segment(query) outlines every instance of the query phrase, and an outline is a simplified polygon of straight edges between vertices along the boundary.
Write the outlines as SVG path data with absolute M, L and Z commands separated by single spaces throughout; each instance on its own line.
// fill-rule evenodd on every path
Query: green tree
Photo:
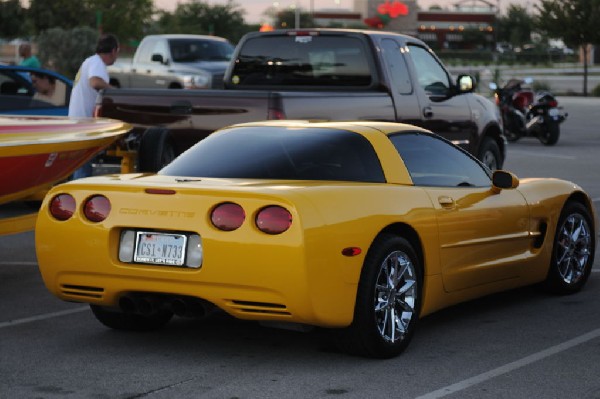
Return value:
M 95 20 L 92 12 L 87 6 L 88 0 L 79 1 L 65 0 L 30 0 L 29 8 L 26 16 L 31 20 L 35 35 L 52 28 L 71 29 L 80 26 L 93 26 Z
M 98 34 L 97 30 L 87 27 L 77 27 L 72 29 L 52 28 L 43 32 L 38 37 L 39 58 L 44 66 L 60 73 L 72 79 L 74 78 L 81 64 L 86 58 L 95 53 L 95 49 L 98 38 Z
M 562 39 L 565 44 L 573 48 L 581 48 L 583 53 L 584 76 L 583 87 L 583 92 L 586 97 L 588 93 L 588 71 L 589 45 L 600 44 L 600 0 L 541 0 L 540 4 L 536 5 L 539 14 L 537 20 L 537 25 L 539 29 L 547 34 L 550 38 Z
M 22 7 L 19 0 L 8 0 L 6 1 L 0 1 L 0 37 L 6 38 L 10 39 L 20 37 L 27 33 L 24 23 L 25 19 L 25 11 Z
M 515 46 L 521 46 L 531 41 L 531 34 L 535 24 L 535 18 L 529 15 L 526 8 L 522 6 L 513 4 L 508 7 L 506 16 L 502 16 L 498 18 L 496 31 L 497 35 L 497 41 L 508 42 Z
M 248 32 L 249 28 L 244 22 L 244 12 L 237 3 L 231 0 L 225 5 L 211 5 L 206 2 L 198 0 L 193 0 L 186 3 L 179 3 L 177 7 L 173 13 L 164 12 L 160 12 L 158 22 L 151 30 L 156 33 L 181 33 L 211 35 L 219 36 L 226 38 L 235 43 L 246 33 Z
M 38 34 L 51 28 L 60 28 L 68 30 L 77 27 L 93 27 L 104 32 L 114 33 L 123 42 L 132 39 L 139 39 L 144 33 L 144 27 L 150 23 L 154 11 L 153 0 L 82 0 L 78 1 L 68 0 L 31 0 L 27 16 L 31 20 L 35 33 Z
M 109 32 L 115 34 L 124 45 L 131 40 L 139 40 L 145 35 L 145 27 L 151 23 L 154 11 L 153 0 L 86 0 L 88 9 L 94 16 L 95 21 L 100 24 L 101 32 Z
M 290 9 L 278 12 L 276 18 L 276 28 L 281 29 L 292 29 L 296 28 L 296 10 Z M 315 25 L 312 14 L 305 12 L 298 10 L 299 14 L 299 28 L 307 28 L 314 27 Z

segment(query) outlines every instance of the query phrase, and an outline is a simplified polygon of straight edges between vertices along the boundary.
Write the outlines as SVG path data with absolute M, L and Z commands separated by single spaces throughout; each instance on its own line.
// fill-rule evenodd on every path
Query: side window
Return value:
M 451 86 L 449 77 L 446 71 L 428 50 L 422 47 L 415 45 L 409 45 L 410 54 L 414 64 L 418 82 L 421 88 L 423 88 L 428 95 L 447 95 Z
M 169 58 L 169 52 L 167 46 L 167 42 L 164 40 L 158 40 L 154 46 L 153 47 L 152 55 L 154 54 L 158 54 L 162 55 L 164 61 L 168 60 L 172 61 L 173 60 Z
M 486 187 L 491 185 L 491 178 L 489 170 L 465 152 L 439 137 L 432 135 L 414 132 L 416 133 L 401 133 L 390 136 L 390 139 L 403 160 L 415 185 L 419 186 L 450 187 Z
M 385 39 L 382 41 L 382 45 L 384 52 L 384 56 L 386 59 L 394 86 L 399 94 L 411 94 L 413 90 L 411 81 L 406 62 L 401 49 L 397 42 L 391 39 Z
M 144 41 L 140 46 L 136 53 L 137 57 L 136 62 L 143 63 L 149 63 L 151 62 L 151 58 L 152 52 L 154 48 L 155 40 L 151 39 Z

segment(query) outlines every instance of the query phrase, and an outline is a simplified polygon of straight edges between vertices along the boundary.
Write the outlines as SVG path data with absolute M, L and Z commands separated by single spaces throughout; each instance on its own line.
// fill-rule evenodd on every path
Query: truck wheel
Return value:
M 144 133 L 141 139 L 138 154 L 138 170 L 141 172 L 148 172 L 155 173 L 171 162 L 176 156 L 175 150 L 168 129 L 162 128 L 149 128 Z
M 366 256 L 359 282 L 353 322 L 349 327 L 333 332 L 337 335 L 335 342 L 340 349 L 348 353 L 375 358 L 390 358 L 398 355 L 406 348 L 412 337 L 418 320 L 421 301 L 422 272 L 419 259 L 410 243 L 402 237 L 391 235 L 384 235 L 376 240 Z
M 499 147 L 495 140 L 490 137 L 485 137 L 482 142 L 479 153 L 478 159 L 491 170 L 496 170 L 502 168 L 503 162 Z

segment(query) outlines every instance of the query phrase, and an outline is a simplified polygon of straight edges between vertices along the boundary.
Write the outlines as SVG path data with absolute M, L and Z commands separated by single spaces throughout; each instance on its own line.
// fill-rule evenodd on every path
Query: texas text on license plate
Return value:
M 183 265 L 187 241 L 187 237 L 181 234 L 177 234 L 150 232 L 136 232 L 136 241 L 134 257 L 134 262 L 179 266 Z

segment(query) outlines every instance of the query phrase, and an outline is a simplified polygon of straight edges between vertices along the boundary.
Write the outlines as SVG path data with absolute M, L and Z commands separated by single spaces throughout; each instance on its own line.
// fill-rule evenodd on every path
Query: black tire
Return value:
M 590 274 L 594 259 L 595 249 L 595 233 L 593 229 L 592 218 L 588 209 L 580 203 L 571 201 L 566 203 L 559 218 L 555 235 L 553 239 L 552 257 L 544 287 L 550 292 L 558 294 L 572 294 L 582 289 Z
M 159 329 L 165 326 L 173 316 L 172 312 L 164 310 L 160 310 L 153 314 L 148 316 L 137 314 L 127 313 L 115 308 L 106 308 L 101 306 L 90 304 L 90 307 L 97 320 L 107 327 L 118 330 L 139 331 L 150 331 Z
M 155 173 L 174 160 L 176 156 L 176 152 L 169 134 L 169 130 L 164 128 L 148 128 L 142 136 L 138 152 L 138 171 L 145 172 Z
M 422 287 L 422 271 L 419 259 L 409 242 L 401 237 L 390 235 L 383 235 L 376 240 L 367 254 L 359 282 L 353 322 L 349 327 L 335 331 L 335 342 L 339 349 L 347 353 L 374 358 L 391 358 L 400 354 L 408 345 L 414 333 L 420 308 Z M 390 279 L 399 266 L 403 270 L 399 278 Z M 395 318 L 397 314 L 401 315 L 400 319 Z
M 502 156 L 498 145 L 494 139 L 490 137 L 484 137 L 480 146 L 478 157 L 479 160 L 491 170 L 496 170 L 502 168 L 503 162 Z
M 548 146 L 554 145 L 558 142 L 560 135 L 560 127 L 559 123 L 549 118 L 546 118 L 543 129 L 540 132 L 538 137 L 541 143 Z

